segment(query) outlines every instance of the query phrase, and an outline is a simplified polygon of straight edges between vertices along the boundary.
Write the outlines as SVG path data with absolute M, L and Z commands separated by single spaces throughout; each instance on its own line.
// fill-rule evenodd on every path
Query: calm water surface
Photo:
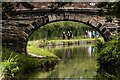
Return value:
M 96 74 L 95 69 L 95 67 L 96 63 L 94 54 L 95 50 L 94 46 L 82 45 L 84 46 L 73 46 L 69 47 L 71 46 L 68 47 L 54 48 L 54 51 L 57 56 L 59 56 L 59 57 L 61 60 L 56 66 L 54 70 L 46 72 L 38 72 L 34 74 L 35 75 L 30 77 L 34 78 L 32 77 L 39 78 L 94 78 L 95 74 Z

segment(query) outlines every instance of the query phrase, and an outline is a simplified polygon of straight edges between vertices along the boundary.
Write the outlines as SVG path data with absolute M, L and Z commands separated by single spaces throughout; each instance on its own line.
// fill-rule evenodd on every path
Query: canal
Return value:
M 69 46 L 49 46 L 48 48 L 49 50 L 54 52 L 60 59 L 60 62 L 54 67 L 56 68 L 51 71 L 43 72 L 37 72 L 31 75 L 29 75 L 29 79 L 30 77 L 33 78 L 94 78 L 96 74 L 95 69 L 96 62 L 95 59 L 95 49 L 94 45 L 93 45 L 83 44 L 85 45 Z

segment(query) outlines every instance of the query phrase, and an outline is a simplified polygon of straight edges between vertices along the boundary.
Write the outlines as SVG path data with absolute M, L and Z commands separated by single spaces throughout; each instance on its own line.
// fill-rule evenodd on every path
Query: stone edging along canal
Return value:
M 95 43 L 95 39 L 89 39 L 91 40 L 87 39 L 89 40 L 82 39 L 80 40 L 62 40 L 56 41 L 58 40 L 49 41 L 47 42 L 47 46 L 55 46 L 64 45 L 68 45 L 69 46 L 74 45 L 87 44 L 94 44 Z M 39 47 L 44 47 L 44 45 L 39 44 Z

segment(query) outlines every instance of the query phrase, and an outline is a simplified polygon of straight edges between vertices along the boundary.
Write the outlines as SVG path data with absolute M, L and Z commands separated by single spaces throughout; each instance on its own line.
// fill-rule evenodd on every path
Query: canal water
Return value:
M 91 45 L 81 45 L 77 46 L 69 46 L 59 47 L 61 46 L 57 47 L 49 47 L 50 51 L 52 48 L 54 52 L 60 59 L 60 62 L 56 65 L 54 70 L 46 72 L 38 72 L 34 74 L 35 75 L 30 77 L 34 78 L 32 77 L 37 78 L 94 78 L 96 74 L 95 69 L 96 62 L 95 59 L 95 47 Z

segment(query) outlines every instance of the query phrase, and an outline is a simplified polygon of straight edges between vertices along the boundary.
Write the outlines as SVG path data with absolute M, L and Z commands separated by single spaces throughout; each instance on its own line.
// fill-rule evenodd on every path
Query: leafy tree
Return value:
M 119 18 L 120 16 L 119 12 L 120 14 L 120 9 L 119 11 L 120 7 L 120 1 L 118 2 L 102 2 L 98 3 L 97 7 L 102 9 L 98 12 L 100 12 L 104 9 L 107 9 L 109 16 L 115 16 Z

